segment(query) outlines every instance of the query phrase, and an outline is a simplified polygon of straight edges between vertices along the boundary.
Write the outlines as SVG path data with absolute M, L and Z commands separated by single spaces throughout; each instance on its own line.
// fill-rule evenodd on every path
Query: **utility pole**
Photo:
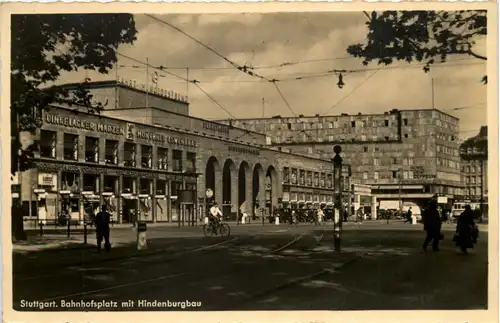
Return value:
M 398 192 L 399 198 L 399 203 L 400 215 L 402 215 L 403 211 L 402 191 L 403 174 L 403 170 L 401 167 L 399 170 L 399 188 Z
M 435 109 L 435 102 L 434 87 L 434 78 L 431 78 L 431 86 L 432 90 L 431 88 L 432 94 L 432 109 Z
M 352 174 L 351 165 L 348 165 L 348 217 L 351 218 L 352 214 L 352 198 L 354 194 L 352 184 L 352 178 L 351 180 Z
M 119 73 L 119 63 L 117 58 L 115 73 L 115 97 L 114 101 L 115 109 L 119 108 L 118 107 L 118 91 Z
M 484 215 L 484 182 L 483 178 L 484 174 L 484 159 L 480 159 L 480 214 L 481 212 L 480 222 L 482 222 L 482 219 Z
M 342 202 L 342 159 L 340 155 L 341 151 L 341 146 L 337 144 L 334 148 L 335 157 L 332 159 L 333 167 L 334 193 L 335 204 L 334 215 L 334 248 L 336 252 L 341 252 L 341 244 L 342 218 L 342 213 L 343 209 Z
M 189 95 L 189 67 L 186 67 L 186 97 L 190 96 Z
M 145 103 L 147 109 L 148 107 L 148 103 L 149 97 L 148 93 L 149 89 L 148 83 L 149 85 L 149 67 L 148 58 L 146 58 L 146 82 L 145 86 L 146 88 L 145 90 L 146 94 L 146 98 Z

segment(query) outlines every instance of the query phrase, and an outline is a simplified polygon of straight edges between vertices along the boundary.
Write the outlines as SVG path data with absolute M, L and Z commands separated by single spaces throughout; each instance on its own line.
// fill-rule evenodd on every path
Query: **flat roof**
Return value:
M 108 111 L 122 111 L 138 109 L 153 109 L 164 112 L 196 120 L 217 125 L 225 126 L 229 127 L 229 125 L 224 123 L 219 122 L 216 120 L 208 120 L 201 118 L 175 112 L 158 108 L 153 106 L 149 107 L 135 107 L 127 108 L 109 109 L 105 110 Z M 251 133 L 265 137 L 265 134 L 261 133 L 234 126 L 230 126 L 233 128 L 241 130 L 248 133 Z
M 103 81 L 93 81 L 85 83 L 68 83 L 60 85 L 58 87 L 69 88 L 77 88 L 81 86 L 92 89 L 105 88 L 119 87 L 123 88 L 140 93 L 147 94 L 155 97 L 174 102 L 183 104 L 189 106 L 189 102 L 181 101 L 183 100 L 178 100 L 161 95 L 148 91 L 143 90 L 139 88 L 129 86 L 126 84 L 116 80 L 107 80 Z M 187 97 L 182 95 L 180 96 Z
M 381 116 L 394 114 L 393 113 L 394 110 L 401 112 L 430 111 L 437 111 L 437 112 L 448 116 L 457 120 L 459 120 L 459 118 L 444 112 L 438 109 L 434 109 L 430 108 L 431 109 L 398 109 L 389 110 L 383 113 L 374 113 L 350 114 L 324 115 L 317 115 L 287 116 L 283 116 L 279 115 L 271 117 L 242 118 L 238 118 L 233 120 L 242 121 L 253 121 L 262 120 L 283 119 L 291 119 L 326 118 L 331 117 L 366 116 Z M 216 121 L 225 121 L 228 119 L 220 119 Z

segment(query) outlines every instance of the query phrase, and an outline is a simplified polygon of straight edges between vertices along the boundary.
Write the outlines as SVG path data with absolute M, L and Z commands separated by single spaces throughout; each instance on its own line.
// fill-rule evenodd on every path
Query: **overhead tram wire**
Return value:
M 346 99 L 352 94 L 361 86 L 365 83 L 379 71 L 380 70 L 376 70 L 363 80 L 359 83 L 348 93 L 335 103 L 333 106 L 323 113 L 320 115 L 325 115 L 327 114 L 336 107 L 342 102 Z
M 294 115 L 296 115 L 288 102 L 283 95 L 279 88 L 276 84 L 280 80 L 274 79 L 270 79 L 263 76 L 252 71 L 252 68 L 245 65 L 242 66 L 234 62 L 225 56 L 221 54 L 211 47 L 203 43 L 197 39 L 185 32 L 179 28 L 165 21 L 148 14 L 145 15 L 156 21 L 167 26 L 176 30 L 205 48 L 218 56 L 227 62 L 235 68 L 240 71 L 250 76 L 258 78 L 274 84 L 276 89 L 287 106 Z

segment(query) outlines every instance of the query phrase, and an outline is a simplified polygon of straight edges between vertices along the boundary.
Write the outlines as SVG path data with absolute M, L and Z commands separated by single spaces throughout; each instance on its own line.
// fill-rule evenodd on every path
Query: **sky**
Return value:
M 201 89 L 169 74 L 159 72 L 158 87 L 171 89 L 189 97 L 191 115 L 208 119 L 226 119 L 231 116 L 208 97 L 205 92 L 236 118 L 256 118 L 260 117 L 326 114 L 382 113 L 394 109 L 432 109 L 432 88 L 434 83 L 434 107 L 460 118 L 460 137 L 464 139 L 476 135 L 480 127 L 486 124 L 486 103 L 487 87 L 478 81 L 486 74 L 486 62 L 470 57 L 452 57 L 450 63 L 432 66 L 430 73 L 424 73 L 422 66 L 401 62 L 379 69 L 375 63 L 363 67 L 361 59 L 349 57 L 346 50 L 349 45 L 364 42 L 367 31 L 366 16 L 360 12 L 210 14 L 156 15 L 158 19 L 168 22 L 240 65 L 257 67 L 254 71 L 267 78 L 280 80 L 276 85 L 242 73 L 218 56 L 182 33 L 145 15 L 134 15 L 138 32 L 136 43 L 119 47 L 119 53 L 154 66 L 166 66 L 169 72 L 185 78 L 189 67 L 189 79 L 197 79 Z M 82 71 L 61 74 L 60 83 L 78 82 L 87 76 L 93 81 L 123 78 L 143 83 L 152 78 L 152 68 L 147 72 L 145 66 L 119 55 L 118 67 L 107 75 Z M 338 76 L 332 73 L 323 77 L 313 77 L 333 69 L 356 70 L 343 76 L 345 85 L 341 90 L 337 86 Z M 486 39 L 478 39 L 475 49 L 477 53 L 486 55 Z M 295 79 L 301 76 L 308 76 L 300 80 Z

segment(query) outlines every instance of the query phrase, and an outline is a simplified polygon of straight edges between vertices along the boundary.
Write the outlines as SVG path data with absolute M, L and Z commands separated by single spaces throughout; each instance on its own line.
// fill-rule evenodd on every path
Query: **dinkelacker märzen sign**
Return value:
M 82 120 L 76 118 L 50 114 L 46 114 L 45 119 L 46 123 L 68 127 L 85 130 L 112 134 L 117 135 L 125 135 L 125 131 L 124 128 L 118 126 L 101 123 L 97 123 L 92 121 Z M 170 144 L 194 148 L 198 147 L 198 142 L 187 138 L 166 135 L 156 132 L 149 132 L 140 130 L 136 130 L 132 127 L 126 131 L 135 130 L 135 136 L 137 138 L 163 144 Z
M 45 119 L 47 123 L 52 124 L 79 129 L 107 133 L 118 135 L 124 135 L 124 130 L 123 128 L 112 125 L 100 123 L 96 123 L 91 121 L 82 120 L 75 118 L 49 114 L 46 114 Z

